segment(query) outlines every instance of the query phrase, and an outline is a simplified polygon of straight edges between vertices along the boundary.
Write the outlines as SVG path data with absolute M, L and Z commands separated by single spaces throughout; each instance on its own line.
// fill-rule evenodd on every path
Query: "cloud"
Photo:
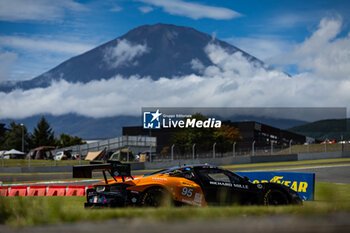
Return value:
M 133 60 L 136 58 L 141 56 L 149 51 L 149 48 L 147 48 L 147 45 L 143 45 L 139 44 L 134 45 L 127 40 L 123 39 L 118 41 L 118 44 L 114 47 L 110 47 L 106 49 L 104 59 L 106 63 L 111 67 L 109 68 L 114 68 L 126 65 L 137 65 L 137 61 Z
M 205 68 L 205 67 L 199 59 L 195 58 L 196 59 L 192 59 L 191 62 L 191 68 L 196 71 L 203 72 Z
M 258 65 L 250 63 L 239 51 L 231 55 L 218 45 L 209 44 L 205 50 L 214 65 L 205 68 L 202 75 L 189 75 L 172 79 L 165 77 L 155 81 L 147 77 L 132 76 L 127 78 L 118 76 L 108 80 L 94 81 L 85 84 L 79 83 L 70 83 L 63 80 L 53 83 L 49 88 L 38 88 L 24 91 L 16 90 L 10 93 L 0 93 L 0 98 L 3 102 L 0 106 L 0 118 L 21 118 L 38 114 L 49 113 L 55 115 L 74 113 L 92 117 L 101 117 L 121 115 L 137 115 L 141 106 L 180 107 L 206 107 L 210 106 L 223 107 L 238 107 L 243 105 L 247 107 L 264 106 L 274 107 L 283 106 L 305 107 L 316 106 L 344 106 L 350 102 L 350 81 L 345 80 L 341 83 L 323 79 L 319 80 L 317 76 L 307 73 L 300 74 L 290 78 L 280 71 L 269 71 Z
M 342 37 L 339 36 L 341 32 L 342 24 L 342 19 L 338 16 L 330 18 L 323 18 L 319 24 L 317 30 L 308 38 L 301 43 L 295 46 L 295 50 L 289 53 L 283 54 L 275 59 L 274 60 L 275 64 L 288 65 L 297 64 L 299 71 L 310 71 L 321 78 L 334 80 L 345 79 L 349 79 L 350 69 L 350 33 Z
M 50 52 L 68 54 L 79 54 L 87 51 L 93 48 L 95 45 L 84 44 L 72 42 L 55 40 L 43 39 L 30 38 L 14 36 L 0 36 L 0 44 L 1 46 L 29 51 Z
M 292 28 L 304 25 L 307 23 L 315 22 L 316 18 L 316 15 L 309 12 L 305 13 L 298 13 L 298 14 L 287 12 L 289 13 L 286 13 L 280 14 L 269 19 L 268 22 L 270 29 L 275 29 L 282 30 L 280 29 L 288 30 Z
M 10 79 L 10 69 L 13 64 L 14 64 L 18 57 L 19 56 L 15 53 L 11 52 L 1 52 L 0 50 L 0 83 L 4 81 L 6 81 Z
M 242 16 L 237 12 L 227 8 L 210 6 L 197 3 L 178 0 L 166 1 L 168 0 L 139 0 L 139 1 L 162 8 L 166 12 L 170 14 L 188 17 L 194 19 L 209 18 L 219 20 L 226 20 Z
M 150 12 L 154 10 L 152 7 L 148 6 L 143 6 L 138 8 L 142 13 L 146 13 L 145 14 Z
M 318 28 L 311 37 L 307 39 L 300 45 L 297 48 L 293 55 L 297 60 L 300 70 L 310 70 L 324 78 L 337 79 L 350 79 L 350 32 L 345 37 L 337 38 L 341 31 L 342 20 L 338 18 L 326 18 L 321 20 Z
M 202 67 L 202 75 L 188 75 L 174 78 L 170 77 L 164 77 L 158 80 L 153 80 L 148 77 L 133 76 L 129 77 L 116 76 L 108 80 L 93 81 L 88 83 L 72 83 L 62 80 L 54 83 L 46 88 L 38 88 L 24 91 L 16 90 L 9 93 L 0 93 L 0 98 L 3 102 L 0 106 L 0 119 L 7 118 L 21 118 L 39 114 L 49 113 L 55 115 L 73 113 L 93 117 L 102 117 L 122 115 L 138 115 L 142 106 L 175 107 L 257 107 L 345 107 L 350 107 L 350 80 L 346 71 L 349 67 L 341 66 L 332 62 L 326 67 L 328 71 L 322 74 L 306 71 L 290 78 L 282 72 L 275 70 L 267 70 L 259 64 L 250 63 L 240 52 L 231 54 L 217 44 L 211 43 L 204 48 L 213 65 L 206 67 Z M 348 35 L 334 39 L 334 35 L 337 35 L 339 25 L 335 22 L 326 20 L 321 22 L 319 28 L 314 34 L 298 47 L 298 51 L 311 40 L 322 40 L 317 38 L 323 35 L 328 38 L 320 44 L 321 48 L 336 45 L 337 51 L 343 46 L 346 55 Z M 335 68 L 340 69 L 336 72 L 343 73 L 343 78 L 324 78 Z M 311 55 L 311 60 L 314 56 L 315 49 L 308 50 L 310 44 L 304 51 L 307 56 Z M 116 59 L 120 56 L 135 58 L 136 51 L 133 56 L 125 54 L 123 48 Z M 123 47 L 136 47 L 125 41 L 117 46 Z M 316 51 L 316 58 L 330 55 L 324 53 L 320 54 Z M 136 61 L 131 59 L 132 63 Z
M 224 40 L 230 43 L 248 53 L 268 63 L 273 62 L 273 60 L 271 61 L 269 60 L 283 54 L 290 52 L 294 49 L 293 44 L 288 41 L 281 38 L 269 35 L 258 35 L 260 36 L 244 37 L 232 37 Z
M 119 12 L 123 10 L 123 8 L 119 6 L 115 6 L 111 8 L 110 11 L 113 12 Z
M 37 21 L 55 21 L 64 18 L 66 11 L 86 11 L 87 9 L 85 6 L 73 0 L 62 0 L 58 1 L 44 0 L 2 0 L 0 3 L 0 20 L 5 21 L 24 21 L 28 20 Z

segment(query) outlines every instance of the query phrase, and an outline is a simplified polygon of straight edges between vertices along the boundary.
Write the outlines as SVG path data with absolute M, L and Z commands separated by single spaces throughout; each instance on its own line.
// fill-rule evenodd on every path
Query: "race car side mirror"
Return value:
M 249 182 L 249 178 L 246 176 L 244 176 L 243 179 L 244 182 Z

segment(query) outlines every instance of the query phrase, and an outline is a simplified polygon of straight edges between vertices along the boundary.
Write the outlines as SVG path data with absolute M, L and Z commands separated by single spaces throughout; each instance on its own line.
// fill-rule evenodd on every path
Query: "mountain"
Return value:
M 134 29 L 119 37 L 82 54 L 69 59 L 50 70 L 30 80 L 15 82 L 8 82 L 0 84 L 0 92 L 9 92 L 17 87 L 26 90 L 39 87 L 48 87 L 52 81 L 63 79 L 72 83 L 80 82 L 85 83 L 95 80 L 109 79 L 119 74 L 128 79 L 131 75 L 137 75 L 141 78 L 146 77 L 156 80 L 162 77 L 175 78 L 185 75 L 195 74 L 200 75 L 200 71 L 193 66 L 194 61 L 204 67 L 213 65 L 205 50 L 206 46 L 211 43 L 218 45 L 230 53 L 241 52 L 244 57 L 254 65 L 258 66 L 267 67 L 262 61 L 232 45 L 189 27 L 172 25 L 159 23 L 154 25 L 145 25 Z M 97 119 L 73 114 L 68 114 L 60 116 L 45 115 L 56 134 L 65 133 L 82 137 L 85 139 L 114 137 L 120 135 L 122 126 L 133 125 L 141 125 L 140 117 L 130 116 L 120 116 Z M 30 131 L 34 128 L 41 115 L 38 115 L 15 121 L 19 123 L 24 123 Z M 13 119 L 1 119 L 0 122 L 10 123 Z M 288 123 L 288 127 L 296 125 Z
M 37 87 L 48 87 L 52 81 L 62 79 L 73 83 L 78 82 L 86 83 L 93 80 L 108 79 L 113 77 L 119 74 L 127 78 L 132 75 L 138 75 L 141 77 L 149 76 L 154 80 L 164 77 L 172 78 L 185 75 L 194 74 L 199 74 L 198 70 L 192 68 L 192 61 L 196 60 L 206 67 L 213 64 L 203 49 L 210 43 L 218 44 L 229 53 L 233 53 L 239 51 L 249 60 L 257 64 L 264 65 L 264 63 L 253 56 L 226 42 L 213 38 L 209 35 L 188 27 L 165 24 L 160 23 L 153 25 L 147 25 L 141 26 L 130 31 L 124 35 L 77 56 L 69 59 L 41 75 L 30 80 L 22 81 L 15 83 L 8 82 L 0 85 L 0 91 L 4 92 L 8 92 L 16 88 L 29 89 Z
M 350 118 L 346 118 L 348 119 L 332 119 L 316 121 L 311 123 L 304 124 L 290 128 L 287 130 L 307 136 L 315 138 L 322 141 L 328 138 L 328 139 L 333 140 L 341 140 L 341 136 L 345 140 L 350 140 Z

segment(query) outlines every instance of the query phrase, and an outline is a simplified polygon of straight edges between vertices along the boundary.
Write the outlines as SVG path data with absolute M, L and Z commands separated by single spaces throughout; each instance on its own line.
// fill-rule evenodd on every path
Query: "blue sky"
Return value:
M 0 0 L 0 62 L 0 80 L 11 80 L 30 79 L 54 67 L 65 60 L 122 35 L 135 27 L 146 24 L 154 24 L 160 22 L 188 26 L 209 34 L 215 34 L 217 38 L 222 39 L 245 50 L 263 60 L 276 66 L 280 65 L 274 58 L 293 49 L 295 45 L 301 43 L 316 30 L 322 18 L 327 17 L 338 17 L 342 19 L 342 30 L 337 36 L 342 37 L 349 31 L 350 13 L 350 1 L 332 0 L 334 1 L 314 0 L 304 1 L 266 0 L 230 1 L 226 0 L 206 1 L 179 0 L 174 1 L 154 0 L 137 0 L 133 1 L 115 0 L 99 1 L 93 0 L 89 1 L 65 0 L 60 1 L 40 0 Z M 281 65 L 287 72 L 297 73 L 294 64 Z
M 61 115 L 71 113 L 92 117 L 108 117 L 130 114 L 138 114 L 142 106 L 177 107 L 345 107 L 350 115 L 350 1 L 300 0 L 247 0 L 243 1 L 141 0 L 127 1 L 121 0 L 91 1 L 65 0 L 0 0 L 0 81 L 10 81 L 34 78 L 64 61 L 120 36 L 134 28 L 146 24 L 166 23 L 191 27 L 226 41 L 244 50 L 276 68 L 268 70 L 253 64 L 238 52 L 230 54 L 219 46 L 210 43 L 203 49 L 213 64 L 207 67 L 199 64 L 192 69 L 200 69 L 200 75 L 191 74 L 178 77 L 163 77 L 159 80 L 136 76 L 124 77 L 117 75 L 106 80 L 94 81 L 87 83 L 73 83 L 63 80 L 52 82 L 48 88 L 35 88 L 28 90 L 15 90 L 9 93 L 0 92 L 0 119 L 19 119 L 39 114 Z M 147 44 L 132 44 L 122 40 L 111 51 L 122 49 L 123 53 L 117 53 L 112 55 L 118 59 L 125 54 L 137 64 L 138 56 L 148 50 Z M 288 76 L 283 72 L 292 73 L 292 77 Z

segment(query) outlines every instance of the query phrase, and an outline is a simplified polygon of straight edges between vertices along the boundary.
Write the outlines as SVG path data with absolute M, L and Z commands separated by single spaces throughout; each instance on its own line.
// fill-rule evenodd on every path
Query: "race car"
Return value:
M 93 188 L 87 190 L 87 201 L 84 207 L 115 207 L 138 206 L 149 206 L 156 207 L 169 204 L 177 206 L 186 205 L 196 206 L 219 205 L 232 205 L 236 204 L 247 205 L 277 205 L 302 204 L 302 201 L 297 192 L 284 185 L 276 183 L 267 183 L 255 184 L 251 183 L 247 177 L 242 177 L 228 170 L 207 164 L 187 165 L 160 170 L 152 173 L 136 177 L 131 177 L 130 165 L 111 161 L 105 164 L 82 165 L 73 167 L 73 177 L 80 178 L 91 178 L 93 170 L 102 170 L 104 178 L 104 180 L 94 185 Z M 107 180 L 106 170 L 113 177 Z

